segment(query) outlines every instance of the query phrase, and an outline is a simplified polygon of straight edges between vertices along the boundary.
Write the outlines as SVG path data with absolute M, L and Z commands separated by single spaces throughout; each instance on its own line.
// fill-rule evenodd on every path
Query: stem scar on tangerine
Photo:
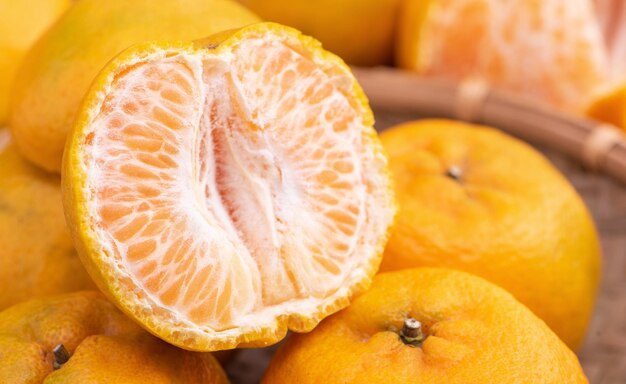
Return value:
M 459 166 L 454 165 L 449 167 L 446 171 L 446 176 L 456 181 L 460 181 L 463 175 L 463 171 L 462 170 Z
M 60 369 L 63 365 L 69 361 L 70 355 L 66 348 L 65 348 L 64 344 L 61 343 L 54 347 L 53 352 L 54 356 L 53 367 L 55 370 Z
M 403 327 L 400 333 L 400 337 L 403 342 L 409 346 L 418 347 L 422 344 L 426 337 L 425 336 L 422 331 L 422 326 L 421 322 L 413 318 L 409 317 L 404 322 Z

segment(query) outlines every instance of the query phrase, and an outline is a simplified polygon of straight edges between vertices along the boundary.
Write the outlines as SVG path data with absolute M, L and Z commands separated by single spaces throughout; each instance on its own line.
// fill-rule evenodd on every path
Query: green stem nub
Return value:
M 423 342 L 424 338 L 422 331 L 422 327 L 421 323 L 417 320 L 412 318 L 405 319 L 403 327 L 401 331 L 401 338 L 404 343 L 408 345 L 415 346 L 419 346 Z
M 67 350 L 64 346 L 63 344 L 59 344 L 53 349 L 54 359 L 53 366 L 55 370 L 59 369 L 60 368 L 69 360 L 70 356 L 69 352 Z

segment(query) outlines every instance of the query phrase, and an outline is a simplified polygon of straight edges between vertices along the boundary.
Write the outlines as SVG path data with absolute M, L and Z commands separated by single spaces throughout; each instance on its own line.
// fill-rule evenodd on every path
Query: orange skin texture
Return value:
M 42 171 L 20 157 L 14 145 L 9 142 L 5 148 L 0 149 L 0 247 L 1 251 L 0 264 L 0 310 L 17 303 L 31 298 L 85 289 L 93 289 L 95 286 L 82 265 L 73 245 L 68 228 L 65 223 L 61 198 L 60 177 Z M 5 129 L 0 132 L 4 139 L 11 141 Z
M 340 56 L 349 64 L 368 66 L 391 64 L 392 60 L 395 27 L 401 0 L 319 0 L 315 1 L 305 0 L 241 0 L 239 1 L 267 21 L 272 21 L 293 27 L 320 40 L 326 49 Z
M 394 127 L 382 134 L 381 139 L 387 151 L 395 182 L 400 209 L 394 231 L 385 251 L 380 271 L 387 271 L 425 266 L 459 269 L 478 275 L 505 288 L 543 320 L 574 350 L 582 343 L 593 308 L 599 283 L 601 259 L 598 237 L 592 220 L 582 200 L 573 188 L 545 158 L 529 146 L 494 129 L 441 120 L 423 120 Z M 461 178 L 458 182 L 445 174 L 452 165 L 461 170 Z
M 0 313 L 0 383 L 30 384 L 41 383 L 51 384 L 87 382 L 92 383 L 229 383 L 219 365 L 211 355 L 180 350 L 148 334 L 121 313 L 98 292 L 83 291 L 74 293 L 33 300 L 16 305 Z M 53 347 L 62 343 L 71 355 L 69 361 L 57 370 L 53 370 Z
M 16 73 L 23 57 L 39 36 L 41 36 L 70 5 L 70 0 L 32 0 L 28 1 L 10 0 L 0 1 L 0 126 L 4 125 L 8 117 L 8 109 L 11 97 L 11 87 Z
M 272 361 L 262 382 L 266 384 L 279 383 L 450 383 L 541 383 L 550 384 L 587 383 L 577 358 L 541 320 L 504 290 L 480 278 L 463 272 L 443 269 L 421 268 L 376 275 L 371 290 L 356 299 L 350 307 L 325 320 L 312 333 L 293 335 L 279 350 Z M 399 338 L 399 331 L 407 316 L 421 321 L 426 338 L 420 347 L 408 346 Z
M 16 78 L 9 122 L 21 153 L 28 159 L 46 170 L 60 173 L 62 155 L 67 134 L 73 123 L 82 100 L 99 70 L 119 52 L 137 43 L 155 40 L 188 40 L 200 38 L 227 29 L 239 27 L 259 21 L 255 15 L 235 2 L 227 0 L 196 0 L 160 1 L 157 7 L 153 1 L 143 0 L 113 0 L 104 2 L 96 0 L 82 0 L 75 3 L 37 43 L 26 56 Z

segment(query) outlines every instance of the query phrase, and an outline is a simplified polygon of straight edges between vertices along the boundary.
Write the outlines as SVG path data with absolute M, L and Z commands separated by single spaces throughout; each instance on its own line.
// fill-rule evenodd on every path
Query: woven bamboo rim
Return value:
M 578 160 L 590 170 L 601 172 L 626 184 L 626 138 L 618 128 L 592 120 L 573 116 L 550 109 L 534 101 L 503 91 L 487 87 L 485 83 L 472 79 L 459 84 L 438 79 L 424 78 L 409 72 L 388 68 L 365 69 L 353 68 L 354 73 L 375 109 L 393 112 L 410 112 L 425 117 L 443 117 L 494 126 L 522 139 L 560 152 Z

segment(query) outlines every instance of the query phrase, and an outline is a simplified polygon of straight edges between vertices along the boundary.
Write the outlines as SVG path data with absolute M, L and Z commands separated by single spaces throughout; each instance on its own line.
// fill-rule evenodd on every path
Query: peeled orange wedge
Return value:
M 322 50 L 318 42 L 292 29 L 275 24 L 263 23 L 220 34 L 196 43 L 147 43 L 127 50 L 111 62 L 97 78 L 86 99 L 66 147 L 64 162 L 64 202 L 68 220 L 84 263 L 97 284 L 123 310 L 151 332 L 173 344 L 190 350 L 214 350 L 271 344 L 283 338 L 287 330 L 309 331 L 324 317 L 346 306 L 351 296 L 367 288 L 379 264 L 395 209 L 386 158 L 372 125 L 374 120 L 362 90 L 342 60 Z
M 594 92 L 608 81 L 607 57 L 603 44 L 601 31 L 596 22 L 592 0 L 537 0 L 515 1 L 485 0 L 405 0 L 397 29 L 396 60 L 399 66 L 416 71 L 425 76 L 461 81 L 466 78 L 479 78 L 491 86 L 517 93 L 569 112 L 581 113 Z

